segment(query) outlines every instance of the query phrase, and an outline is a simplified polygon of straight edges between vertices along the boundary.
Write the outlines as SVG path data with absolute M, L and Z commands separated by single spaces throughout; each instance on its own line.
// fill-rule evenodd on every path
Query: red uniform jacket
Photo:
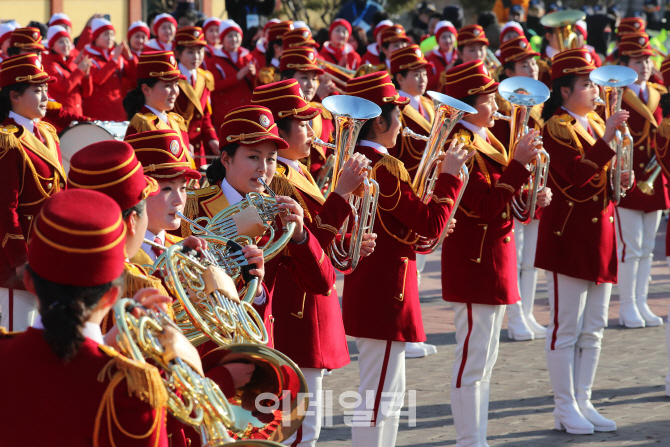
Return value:
M 123 108 L 122 103 L 125 91 L 122 81 L 124 77 L 131 80 L 135 79 L 136 66 L 137 60 L 128 61 L 121 56 L 116 62 L 112 57 L 113 50 L 105 50 L 89 45 L 84 51 L 94 61 L 89 73 L 93 83 L 93 92 L 88 96 L 84 95 L 83 105 L 84 115 L 89 116 L 97 120 L 122 122 L 127 120 L 126 113 Z
M 348 364 L 350 360 L 337 291 L 334 286 L 327 294 L 311 294 L 304 292 L 291 276 L 284 266 L 277 277 L 273 298 L 273 304 L 275 321 L 274 330 L 275 348 L 288 356 L 302 368 L 335 369 L 340 368 Z M 278 194 L 291 196 L 305 209 L 305 223 L 325 251 L 335 237 L 337 232 L 351 212 L 350 204 L 336 193 L 331 193 L 326 201 L 303 164 L 304 175 L 280 163 L 270 187 Z
M 441 235 L 462 183 L 458 178 L 447 174 L 440 175 L 436 184 L 433 199 L 425 205 L 411 188 L 409 175 L 400 162 L 393 157 L 379 153 L 370 147 L 359 146 L 355 149 L 371 160 L 372 171 L 371 175 L 380 185 L 380 194 L 373 232 L 378 235 L 376 248 L 372 255 L 361 259 L 356 269 L 345 277 L 343 296 L 343 316 L 346 333 L 351 336 L 391 341 L 420 342 L 426 340 L 421 316 L 416 269 L 416 258 L 412 245 L 417 239 L 417 233 L 429 238 Z
M 381 63 L 379 54 L 379 50 L 376 43 L 372 43 L 367 46 L 367 52 L 362 56 L 361 60 L 361 64 L 370 64 L 374 66 L 380 65 Z
M 287 269 L 292 278 L 304 292 L 318 295 L 329 294 L 335 283 L 335 272 L 325 253 L 319 244 L 318 240 L 307 230 L 308 236 L 306 241 L 301 244 L 290 242 L 284 251 L 265 264 L 265 270 L 264 285 L 267 291 L 267 296 L 264 304 L 256 307 L 262 317 L 270 336 L 269 348 L 274 346 L 273 328 L 274 322 L 272 297 L 279 273 L 286 274 L 280 268 Z M 212 217 L 230 205 L 218 184 L 209 187 L 187 192 L 188 198 L 184 213 L 190 218 L 203 217 Z M 186 223 L 182 223 L 182 230 L 186 228 Z
M 607 166 L 615 153 L 601 138 L 596 139 L 584 129 L 564 109 L 559 108 L 543 128 L 543 144 L 551 159 L 548 185 L 553 193 L 551 204 L 544 209 L 540 222 L 535 266 L 544 269 L 571 277 L 600 283 L 617 281 L 617 263 L 614 207 L 609 199 L 611 192 Z M 605 124 L 596 113 L 589 113 L 589 123 L 595 135 L 600 136 L 604 132 Z
M 219 128 L 223 122 L 225 115 L 232 109 L 243 105 L 250 104 L 254 85 L 254 77 L 249 74 L 239 81 L 236 76 L 239 70 L 253 62 L 255 58 L 244 48 L 238 49 L 238 59 L 236 63 L 233 62 L 227 53 L 220 49 L 215 49 L 213 56 L 207 60 L 207 66 L 214 78 L 214 89 L 211 96 L 212 112 L 212 120 L 215 130 Z
M 316 116 L 309 122 L 316 136 L 325 142 L 333 142 L 335 132 L 332 114 L 322 106 L 320 102 L 312 101 L 309 105 L 321 109 L 321 114 Z M 332 149 L 322 147 L 313 145 L 310 150 L 309 165 L 309 172 L 315 177 L 318 175 L 325 162 L 329 155 L 333 153 Z
M 256 67 L 259 69 L 266 67 L 266 62 L 265 53 L 266 55 L 265 39 L 261 38 L 256 43 L 255 48 L 251 52 L 252 56 L 256 62 Z
M 452 52 L 452 57 L 451 62 L 447 62 L 445 55 L 439 51 L 439 46 L 425 54 L 426 61 L 433 63 L 434 67 L 433 68 L 427 67 L 428 80 L 427 91 L 434 91 L 441 92 L 446 80 L 444 73 L 450 68 L 451 68 L 458 58 L 456 48 Z
M 623 96 L 622 108 L 631 112 L 627 123 L 634 141 L 634 147 L 633 164 L 636 182 L 641 182 L 647 180 L 650 174 L 643 172 L 654 154 L 653 148 L 655 131 L 662 119 L 662 112 L 659 106 L 660 96 L 668 91 L 665 87 L 655 84 L 647 83 L 648 99 L 646 103 L 630 89 L 626 89 Z M 650 212 L 670 208 L 670 201 L 668 200 L 667 181 L 664 176 L 659 175 L 654 182 L 655 195 L 644 194 L 639 188 L 634 188 L 628 191 L 625 197 L 621 199 L 619 206 L 623 208 Z
M 346 43 L 343 49 L 332 47 L 330 41 L 326 41 L 318 54 L 326 61 L 346 68 L 356 70 L 361 64 L 361 57 L 353 48 L 350 44 Z
M 0 255 L 0 287 L 23 289 L 23 283 L 16 276 L 15 269 L 27 262 L 27 242 L 31 234 L 32 224 L 45 200 L 65 187 L 65 172 L 63 171 L 60 150 L 54 127 L 46 123 L 37 123 L 36 131 L 38 128 L 43 144 L 33 133 L 29 132 L 22 126 L 17 126 L 13 119 L 6 118 L 0 129 L 0 237 L 2 241 L 2 251 Z
M 73 447 L 107 446 L 150 447 L 167 447 L 169 442 L 165 428 L 166 408 L 158 405 L 154 408 L 137 397 L 141 394 L 148 395 L 149 389 L 132 376 L 144 376 L 147 371 L 152 371 L 152 379 L 162 380 L 153 366 L 141 365 L 123 357 L 111 348 L 104 347 L 92 340 L 86 338 L 74 359 L 66 363 L 55 354 L 45 340 L 42 330 L 30 328 L 16 338 L 0 340 L 0 363 L 11 367 L 0 368 L 0 391 L 7 405 L 0 406 L 0 428 L 5 446 L 40 446 L 53 445 Z M 40 430 L 27 430 L 26 420 L 39 421 Z M 48 372 L 37 381 L 35 376 L 41 372 Z M 119 368 L 119 364 L 124 365 L 124 372 Z M 26 393 L 34 397 L 28 399 Z
M 670 179 L 670 151 L 667 150 L 670 148 L 670 117 L 667 116 L 660 121 L 657 131 L 654 134 L 655 143 L 654 148 L 659 163 L 662 169 L 662 174 L 666 180 Z M 668 237 L 668 231 L 666 231 L 666 256 L 670 256 L 670 237 Z M 668 225 L 670 228 L 670 220 Z
M 399 135 L 396 141 L 396 146 L 388 151 L 390 154 L 402 161 L 413 181 L 426 147 L 426 142 L 409 137 Z M 433 101 L 429 98 L 421 97 L 422 106 L 428 114 L 430 121 L 421 114 L 413 107 L 408 104 L 403 109 L 400 117 L 402 128 L 408 127 L 414 132 L 425 136 L 429 136 L 434 116 L 434 110 Z
M 520 300 L 517 282 L 516 248 L 513 233 L 514 224 L 510 211 L 510 201 L 530 175 L 529 171 L 517 161 L 510 160 L 504 147 L 487 129 L 488 143 L 478 135 L 472 133 L 459 123 L 452 132 L 453 137 L 464 143 L 467 149 L 476 153 L 468 165 L 470 177 L 455 217 L 458 222 L 453 234 L 446 238 L 442 250 L 442 291 L 444 300 L 452 302 L 497 305 L 512 304 Z
M 91 118 L 77 114 L 72 113 L 64 109 L 60 103 L 50 100 L 48 101 L 46 114 L 42 120 L 42 121 L 51 124 L 56 130 L 59 135 L 64 130 L 70 127 L 71 123 L 74 121 L 80 122 L 79 123 L 92 121 Z
M 174 111 L 182 117 L 188 129 L 188 138 L 194 149 L 194 155 L 202 156 L 209 155 L 213 155 L 209 147 L 209 142 L 212 140 L 218 141 L 217 132 L 211 121 L 211 110 L 210 99 L 211 91 L 214 87 L 214 78 L 210 72 L 199 68 L 197 78 L 194 86 L 186 80 L 179 80 L 180 93 L 175 104 Z M 201 166 L 208 163 L 205 158 L 195 158 L 196 166 Z
M 50 97 L 62 104 L 64 109 L 69 112 L 76 115 L 83 115 L 82 104 L 82 97 L 91 95 L 93 90 L 92 77 L 87 75 L 74 64 L 72 55 L 66 60 L 60 55 L 53 51 L 44 55 L 43 60 L 44 70 L 50 75 L 55 77 L 57 81 L 50 85 L 49 92 Z

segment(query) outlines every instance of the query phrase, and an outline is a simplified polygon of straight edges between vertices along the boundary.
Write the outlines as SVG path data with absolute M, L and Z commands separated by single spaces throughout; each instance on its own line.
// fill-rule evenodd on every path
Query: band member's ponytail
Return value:
M 4 121 L 8 116 L 12 108 L 10 94 L 12 92 L 17 92 L 20 96 L 26 91 L 30 84 L 22 82 L 3 87 L 0 91 L 0 120 Z
M 561 91 L 561 87 L 569 87 L 571 92 L 579 76 L 572 74 L 558 78 L 552 82 L 552 90 L 549 99 L 545 102 L 541 117 L 545 122 L 549 120 L 558 109 L 563 105 L 563 101 Z
M 151 88 L 157 84 L 159 80 L 158 78 L 149 78 L 145 79 L 138 79 L 136 88 L 130 91 L 123 100 L 123 107 L 126 112 L 127 119 L 131 121 L 135 114 L 139 112 L 145 104 L 145 98 L 142 89 L 142 85 L 146 85 Z
M 226 170 L 221 161 L 220 157 L 215 159 L 214 159 L 207 169 L 206 172 L 206 176 L 210 185 L 216 185 L 220 183 L 226 176 Z M 229 157 L 233 157 L 235 154 L 239 146 L 238 144 L 230 144 L 221 148 L 221 152 L 226 152 Z
M 662 110 L 663 117 L 667 117 L 670 112 L 670 93 L 666 93 L 662 95 L 661 94 L 660 102 L 660 106 Z

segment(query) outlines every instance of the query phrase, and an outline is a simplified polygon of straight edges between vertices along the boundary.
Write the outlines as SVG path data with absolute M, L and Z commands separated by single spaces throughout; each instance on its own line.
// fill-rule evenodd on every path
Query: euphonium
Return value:
M 540 23 L 545 27 L 552 28 L 557 35 L 557 41 L 559 52 L 569 49 L 577 48 L 577 36 L 573 29 L 577 21 L 585 19 L 586 15 L 583 11 L 577 10 L 564 10 L 547 14 L 540 19 Z
M 359 133 L 364 123 L 369 119 L 375 118 L 381 114 L 381 109 L 374 103 L 365 99 L 353 96 L 329 96 L 323 100 L 323 106 L 334 115 L 336 134 L 336 144 L 332 147 L 335 151 L 332 172 L 327 181 L 328 185 L 328 192 L 332 191 L 337 183 L 342 168 L 346 162 L 353 154 Z M 345 247 L 349 218 L 347 218 L 339 230 L 338 235 L 328 248 L 328 252 L 335 268 L 346 274 L 351 273 L 356 267 L 360 259 L 361 245 L 365 234 L 370 234 L 373 230 L 379 192 L 377 181 L 365 178 L 363 182 L 363 193 L 360 197 L 354 193 L 350 194 L 349 203 L 352 207 L 353 221 L 349 246 Z
M 609 65 L 594 69 L 589 75 L 591 80 L 600 86 L 607 87 L 605 95 L 606 118 L 620 111 L 625 87 L 631 84 L 637 80 L 637 74 L 632 68 L 616 65 Z M 610 144 L 616 153 L 611 164 L 610 184 L 613 192 L 612 202 L 617 205 L 632 185 L 632 176 L 627 186 L 621 186 L 622 173 L 627 172 L 631 177 L 633 173 L 633 139 L 625 122 L 622 126 L 623 130 L 617 130 L 614 138 Z
M 412 186 L 417 195 L 424 203 L 428 203 L 432 197 L 437 179 L 440 173 L 439 163 L 444 153 L 444 146 L 455 125 L 467 114 L 476 114 L 477 110 L 466 104 L 449 96 L 429 90 L 428 94 L 433 100 L 435 111 L 435 117 L 428 137 L 418 135 L 406 127 L 403 131 L 403 135 L 426 141 L 426 147 L 414 178 Z M 459 176 L 463 184 L 443 232 L 440 237 L 431 239 L 420 236 L 413 248 L 415 252 L 424 254 L 434 252 L 445 238 L 451 220 L 457 209 L 469 179 L 469 174 L 467 169 L 464 165 Z
M 364 64 L 355 70 L 346 68 L 336 64 L 319 59 L 317 59 L 316 64 L 323 69 L 328 69 L 348 79 L 352 79 L 361 76 L 371 73 L 375 71 L 375 67 L 370 64 Z M 346 89 L 346 81 L 326 71 L 324 75 L 338 84 L 339 84 Z
M 498 90 L 500 95 L 512 104 L 510 124 L 511 129 L 509 147 L 509 158 L 513 159 L 517 143 L 529 132 L 528 123 L 530 112 L 533 106 L 544 103 L 550 97 L 550 92 L 544 83 L 531 78 L 523 77 L 512 77 L 504 80 L 500 83 Z M 523 223 L 528 223 L 534 218 L 538 193 L 546 187 L 548 177 L 550 157 L 544 149 L 539 149 L 535 158 L 527 166 L 532 173 L 525 185 L 521 188 L 520 193 L 512 198 L 511 205 L 511 211 L 516 219 Z M 525 193 L 526 199 L 522 198 Z

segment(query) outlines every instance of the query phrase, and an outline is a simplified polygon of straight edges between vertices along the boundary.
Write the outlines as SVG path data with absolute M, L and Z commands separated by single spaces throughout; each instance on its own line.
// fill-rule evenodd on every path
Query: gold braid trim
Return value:
M 157 128 L 153 121 L 158 117 L 152 114 L 146 114 L 136 113 L 130 121 L 129 126 L 135 129 L 139 133 L 148 131 L 157 130 Z
M 378 164 L 384 167 L 395 177 L 404 182 L 411 184 L 411 178 L 403 163 L 399 160 L 394 157 L 387 155 L 382 155 L 382 157 L 375 167 L 376 168 Z
M 666 139 L 670 139 L 670 118 L 663 118 L 657 130 L 657 134 L 662 137 Z
M 43 129 L 47 131 L 51 134 L 54 139 L 56 143 L 60 143 L 57 130 L 54 126 L 47 122 L 41 121 L 36 123 L 37 126 L 41 129 Z
M 579 139 L 572 125 L 573 118 L 568 114 L 564 114 L 560 116 L 555 115 L 547 121 L 546 126 L 551 136 L 559 143 L 577 150 L 581 154 L 583 155 L 583 148 Z
M 211 72 L 207 70 L 202 70 L 203 73 L 204 71 L 205 79 L 205 85 L 206 89 L 210 91 L 214 91 L 215 87 L 215 81 L 213 76 Z
M 124 356 L 114 349 L 104 345 L 100 345 L 100 349 L 112 359 L 107 364 L 100 372 L 97 378 L 99 382 L 103 382 L 107 379 L 113 382 L 119 374 L 125 377 L 127 384 L 129 394 L 135 396 L 155 409 L 162 408 L 166 406 L 168 402 L 168 394 L 165 385 L 158 369 L 152 365 L 141 363 Z
M 168 115 L 172 119 L 177 122 L 179 129 L 184 132 L 188 132 L 188 126 L 182 116 L 178 114 L 173 112 L 169 112 Z
M 11 149 L 23 149 L 20 140 L 16 137 L 15 133 L 19 130 L 16 126 L 7 126 L 7 127 L 0 129 L 0 158 L 4 157 L 5 154 Z
M 302 196 L 295 187 L 286 177 L 274 174 L 270 187 L 278 196 L 286 196 L 294 198 L 304 210 L 304 217 L 310 222 L 312 222 L 312 218 Z

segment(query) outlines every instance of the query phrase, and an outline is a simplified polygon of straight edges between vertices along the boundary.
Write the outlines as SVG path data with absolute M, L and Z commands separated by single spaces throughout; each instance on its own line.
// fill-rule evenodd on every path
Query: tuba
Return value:
M 502 81 L 499 86 L 499 94 L 513 105 L 509 121 L 511 129 L 509 147 L 509 158 L 513 159 L 517 143 L 529 132 L 528 123 L 530 112 L 533 106 L 544 103 L 550 97 L 550 92 L 544 83 L 527 77 L 512 77 Z M 527 182 L 521 189 L 520 194 L 513 197 L 511 203 L 511 211 L 516 219 L 524 224 L 530 222 L 534 217 L 536 210 L 537 195 L 546 187 L 548 177 L 550 157 L 546 150 L 540 149 L 536 157 L 527 167 L 532 173 Z M 526 200 L 522 199 L 525 192 Z
M 422 136 L 415 133 L 408 128 L 404 129 L 402 135 L 426 141 L 426 147 L 414 178 L 412 186 L 418 197 L 426 204 L 431 200 L 436 182 L 440 172 L 439 164 L 444 153 L 444 146 L 455 125 L 467 114 L 476 114 L 477 110 L 464 103 L 449 96 L 429 90 L 428 94 L 433 100 L 435 111 L 435 116 L 429 136 Z M 413 247 L 416 253 L 425 254 L 434 252 L 445 238 L 450 224 L 462 198 L 463 193 L 467 185 L 469 178 L 467 167 L 463 166 L 459 176 L 463 184 L 443 232 L 439 238 L 429 239 L 419 236 L 418 240 Z
M 598 85 L 610 88 L 605 90 L 606 118 L 620 111 L 625 87 L 637 80 L 637 74 L 632 68 L 616 65 L 609 65 L 594 69 L 589 75 L 590 79 Z M 621 185 L 621 177 L 623 172 L 627 172 L 632 176 L 633 166 L 633 139 L 627 126 L 624 122 L 621 130 L 617 130 L 614 138 L 610 144 L 616 154 L 612 160 L 611 168 L 610 183 L 613 193 L 612 201 L 615 205 L 619 203 L 621 198 L 626 196 L 626 192 L 631 186 L 631 181 L 626 188 Z
M 333 114 L 336 131 L 336 144 L 330 146 L 335 152 L 331 171 L 326 182 L 328 183 L 328 193 L 332 191 L 337 183 L 342 167 L 353 153 L 360 130 L 366 121 L 380 115 L 381 109 L 375 104 L 365 99 L 353 96 L 329 96 L 323 100 L 323 106 Z M 376 181 L 365 178 L 363 182 L 363 192 L 360 196 L 355 193 L 350 194 L 349 203 L 352 208 L 353 218 L 349 247 L 345 247 L 347 230 L 350 217 L 346 219 L 339 230 L 338 235 L 328 248 L 328 252 L 335 268 L 345 274 L 351 273 L 356 267 L 360 259 L 361 245 L 365 234 L 370 234 L 373 230 L 379 194 L 379 188 Z M 320 141 L 313 144 L 326 144 Z
M 540 19 L 540 23 L 545 27 L 552 28 L 557 35 L 558 48 L 559 52 L 569 49 L 577 48 L 577 36 L 573 29 L 577 21 L 582 20 L 586 17 L 586 13 L 580 10 L 574 10 L 570 9 L 547 14 Z
M 164 312 L 145 309 L 145 315 L 137 318 L 129 312 L 139 305 L 134 300 L 123 298 L 115 304 L 113 310 L 116 324 L 119 330 L 117 338 L 120 349 L 125 356 L 143 364 L 148 358 L 165 373 L 162 378 L 167 396 L 167 407 L 169 412 L 181 422 L 196 428 L 199 432 L 202 446 L 221 446 L 236 442 L 228 428 L 236 426 L 236 418 L 231 405 L 217 384 L 210 379 L 205 378 L 183 359 L 179 357 L 161 343 L 161 336 L 167 325 L 175 325 Z M 235 445 L 246 446 L 281 446 L 270 441 L 254 441 L 250 444 L 243 441 Z

